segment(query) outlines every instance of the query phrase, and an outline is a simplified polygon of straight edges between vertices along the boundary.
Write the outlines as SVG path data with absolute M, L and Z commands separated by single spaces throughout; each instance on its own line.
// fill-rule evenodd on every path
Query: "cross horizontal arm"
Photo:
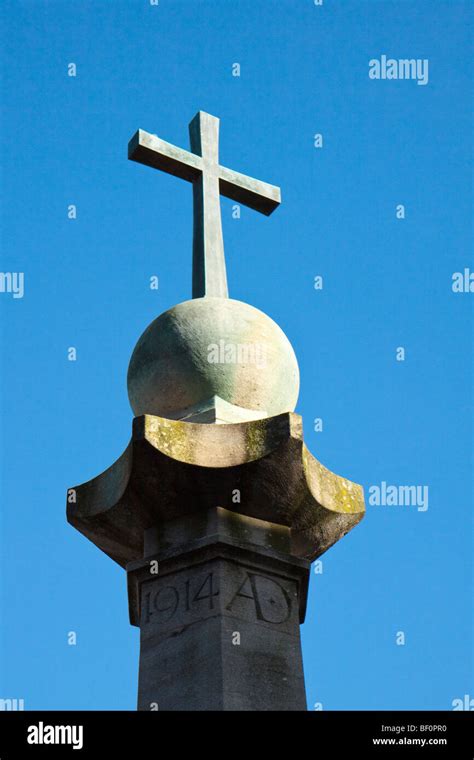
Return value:
M 128 158 L 139 163 L 158 169 L 177 177 L 193 182 L 199 178 L 202 170 L 202 157 L 196 154 L 177 147 L 139 128 L 128 144 Z M 258 180 L 222 166 L 218 168 L 219 174 L 219 188 L 222 195 L 245 205 L 266 215 L 270 215 L 281 202 L 280 188 Z
M 132 160 L 163 171 L 177 177 L 193 182 L 200 176 L 202 169 L 202 158 L 195 154 L 179 148 L 162 140 L 156 136 L 139 129 L 131 139 L 128 146 L 128 158 Z
M 222 195 L 245 205 L 268 216 L 277 208 L 281 201 L 280 188 L 263 182 L 224 167 L 220 167 L 219 176 L 219 182 L 220 192 Z

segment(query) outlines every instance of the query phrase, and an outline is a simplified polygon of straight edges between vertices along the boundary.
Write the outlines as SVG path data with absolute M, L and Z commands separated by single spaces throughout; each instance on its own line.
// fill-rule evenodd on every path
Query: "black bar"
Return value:
M 0 713 L 0 760 L 15 760 L 21 757 L 92 757 L 103 751 L 105 757 L 130 758 L 174 756 L 186 750 L 215 757 L 226 756 L 240 750 L 250 757 L 259 748 L 265 752 L 265 760 L 278 750 L 281 755 L 284 746 L 295 755 L 311 758 L 353 757 L 353 753 L 361 757 L 449 758 L 453 760 L 472 760 L 474 747 L 473 712 L 432 711 L 428 712 L 338 712 L 332 711 L 289 713 L 257 712 L 250 713 L 212 712 L 162 712 L 13 711 Z M 75 751 L 72 744 L 28 743 L 28 738 L 35 739 L 63 738 L 75 743 L 78 747 Z M 63 733 L 55 731 L 58 726 L 69 727 Z M 79 747 L 81 737 L 79 727 L 82 727 L 82 747 Z

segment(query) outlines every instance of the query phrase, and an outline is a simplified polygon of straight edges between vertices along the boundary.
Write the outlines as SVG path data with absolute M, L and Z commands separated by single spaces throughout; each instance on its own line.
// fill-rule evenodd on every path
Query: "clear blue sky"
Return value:
M 65 490 L 102 472 L 121 454 L 129 439 L 132 416 L 126 393 L 126 371 L 134 343 L 153 317 L 191 295 L 192 192 L 188 183 L 127 161 L 127 142 L 138 127 L 187 148 L 187 124 L 198 109 L 221 117 L 221 161 L 228 166 L 282 187 L 282 206 L 268 219 L 243 207 L 241 220 L 231 219 L 232 201 L 221 202 L 231 296 L 263 309 L 280 324 L 294 345 L 303 379 L 297 411 L 303 416 L 307 446 L 327 467 L 369 488 L 372 484 L 428 485 L 430 508 L 369 506 L 365 521 L 323 557 L 323 575 L 312 574 L 307 620 L 302 631 L 308 703 L 322 702 L 324 709 L 451 709 L 453 699 L 474 694 L 472 660 L 472 294 L 451 292 L 451 274 L 473 266 L 471 217 L 471 3 L 452 0 L 327 0 L 318 8 L 312 0 L 206 1 L 93 0 L 3 0 L 1 11 L 3 44 L 1 270 L 26 273 L 23 299 L 1 292 L 1 592 L 0 697 L 23 698 L 27 709 L 135 709 L 139 632 L 128 625 L 125 573 L 65 522 Z M 368 61 L 381 56 L 429 59 L 429 82 L 369 80 Z M 149 276 L 160 276 L 159 292 L 148 290 Z M 67 205 L 77 205 L 77 220 L 67 219 Z M 323 133 L 323 149 L 314 148 L 313 134 Z M 323 291 L 313 289 L 314 276 L 324 276 Z M 67 632 L 77 632 L 77 646 L 67 646 Z M 405 204 L 406 219 L 396 219 L 396 205 Z M 66 360 L 69 346 L 77 348 L 77 362 Z M 312 429 L 315 417 L 323 418 L 323 433 Z M 241 63 L 241 78 L 232 77 L 232 63 Z M 405 347 L 405 362 L 396 361 L 396 347 Z M 66 76 L 70 62 L 77 64 L 77 77 Z M 405 646 L 395 644 L 399 631 L 405 633 Z

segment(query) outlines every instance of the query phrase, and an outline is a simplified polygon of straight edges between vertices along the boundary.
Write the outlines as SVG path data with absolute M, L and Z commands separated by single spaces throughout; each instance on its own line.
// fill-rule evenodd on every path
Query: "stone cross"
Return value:
M 194 299 L 209 296 L 228 298 L 228 294 L 220 206 L 220 194 L 269 216 L 280 203 L 280 188 L 273 186 L 219 165 L 218 145 L 219 141 L 219 119 L 200 110 L 189 124 L 191 152 L 184 150 L 140 129 L 135 133 L 128 146 L 129 159 L 163 171 L 193 183 L 194 217 L 193 242 L 193 273 L 192 294 Z

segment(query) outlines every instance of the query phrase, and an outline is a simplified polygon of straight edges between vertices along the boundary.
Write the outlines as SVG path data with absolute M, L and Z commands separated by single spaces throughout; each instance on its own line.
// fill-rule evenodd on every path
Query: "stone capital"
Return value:
M 215 425 L 192 423 L 145 415 L 134 419 L 131 442 L 119 459 L 100 475 L 68 492 L 67 515 L 68 521 L 121 566 L 144 557 L 146 530 L 187 515 L 191 516 L 218 507 L 290 529 L 290 555 L 310 560 L 320 556 L 363 518 L 365 506 L 362 487 L 329 471 L 308 450 L 303 441 L 301 417 L 294 413 L 284 413 L 273 417 L 239 423 Z

